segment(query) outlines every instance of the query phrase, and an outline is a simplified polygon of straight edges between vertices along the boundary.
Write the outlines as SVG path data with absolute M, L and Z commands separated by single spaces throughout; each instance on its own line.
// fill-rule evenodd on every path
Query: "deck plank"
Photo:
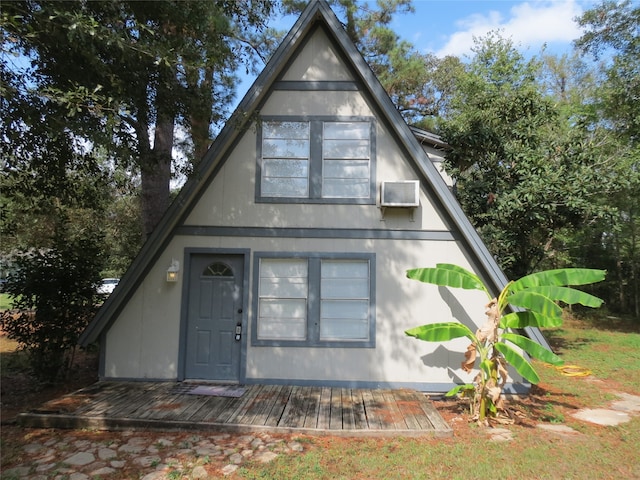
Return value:
M 340 391 L 342 407 L 342 428 L 345 430 L 353 430 L 355 427 L 354 406 L 353 402 L 351 389 L 342 388 Z
M 132 395 L 129 386 L 125 384 L 110 384 L 101 391 L 96 397 L 95 401 L 85 406 L 78 411 L 78 414 L 82 415 L 93 416 L 91 415 L 111 414 L 110 408 L 122 401 L 123 397 L 126 401 Z
M 269 413 L 275 401 L 277 394 L 276 386 L 272 385 L 268 385 L 263 388 L 252 404 L 251 408 L 242 420 L 242 424 L 264 426 Z
M 424 425 L 420 422 L 419 418 L 424 416 L 420 404 L 420 399 L 405 390 L 399 390 L 394 393 L 400 412 L 404 418 L 408 429 L 411 430 L 424 430 L 426 425 Z
M 307 409 L 304 423 L 302 428 L 311 429 L 316 429 L 318 424 L 318 419 L 320 408 L 320 402 L 322 389 L 319 387 L 312 387 L 305 389 L 306 395 Z
M 420 403 L 421 408 L 431 424 L 431 429 L 441 431 L 449 431 L 451 430 L 450 426 L 446 423 L 442 417 L 437 411 L 431 402 L 426 399 L 426 396 L 425 400 Z
M 386 400 L 384 396 L 383 391 L 379 390 L 372 390 L 371 394 L 372 394 L 374 401 L 375 406 L 375 410 L 380 426 L 381 430 L 391 430 L 395 429 L 395 424 L 393 420 L 393 415 L 387 408 Z
M 351 389 L 351 394 L 353 409 L 353 418 L 354 422 L 353 429 L 356 430 L 360 430 L 368 428 L 367 421 L 364 408 L 364 401 L 362 397 L 362 389 Z
M 159 382 L 153 383 L 144 382 L 139 385 L 130 385 L 127 395 L 123 397 L 117 402 L 113 403 L 109 408 L 100 414 L 94 413 L 93 415 L 100 415 L 106 417 L 135 417 L 146 409 L 149 401 L 161 388 L 163 384 Z
M 385 390 L 381 392 L 385 402 L 385 410 L 388 414 L 389 429 L 398 430 L 406 430 L 407 426 L 404 418 L 397 404 L 395 395 L 393 391 L 389 390 Z
M 191 417 L 206 404 L 207 398 L 202 396 L 184 395 L 185 399 L 183 401 L 183 407 L 170 412 L 165 418 L 168 420 L 177 421 L 185 419 L 190 420 Z M 188 398 L 193 397 L 195 398 Z
M 153 419 L 156 412 L 161 411 L 163 407 L 171 396 L 172 395 L 170 391 L 166 386 L 167 385 L 162 385 L 160 389 L 154 390 L 154 394 L 152 398 L 146 404 L 141 407 L 141 410 L 136 416 L 141 419 Z
M 264 424 L 266 426 L 275 427 L 279 425 L 284 411 L 286 407 L 290 397 L 293 386 L 281 386 L 277 394 L 271 410 Z
M 92 390 L 92 386 L 83 389 L 79 392 L 86 394 L 89 398 L 93 398 L 94 400 L 83 405 L 76 409 L 75 414 L 80 415 L 88 413 L 89 411 L 93 411 L 100 402 L 105 402 L 108 404 L 117 400 L 117 399 L 127 395 L 128 390 L 127 385 L 120 383 L 108 383 L 101 387 L 96 386 Z
M 228 414 L 225 413 L 235 405 L 241 401 L 237 397 L 215 397 L 219 400 L 214 407 L 210 409 L 206 416 L 203 418 L 203 422 L 208 423 L 221 423 L 220 419 Z
M 241 397 L 241 401 L 235 408 L 231 410 L 230 414 L 224 422 L 228 424 L 240 424 L 242 419 L 247 413 L 250 410 L 258 395 L 264 387 L 260 385 L 256 385 L 249 388 L 247 392 Z
M 371 390 L 363 390 L 362 393 L 363 403 L 369 431 L 370 430 L 382 430 L 382 424 L 381 419 L 379 413 L 379 406 L 376 401 Z
M 337 388 L 331 388 L 330 412 L 329 429 L 334 430 L 343 430 L 342 406 L 342 402 L 341 389 Z
M 279 425 L 283 427 L 298 428 L 303 427 L 306 419 L 308 404 L 308 400 L 303 387 L 294 386 L 291 391 L 291 393 L 282 415 Z
M 331 412 L 331 393 L 332 389 L 329 387 L 321 387 L 321 393 L 317 426 L 318 429 L 324 430 L 328 430 L 330 426 Z
M 221 397 L 189 394 L 178 382 L 106 382 L 80 390 L 44 404 L 40 409 L 19 415 L 18 420 L 23 426 L 46 428 L 96 428 L 101 429 L 126 428 L 211 429 L 233 431 L 269 430 L 275 432 L 299 431 L 310 434 L 353 435 L 370 436 L 374 435 L 451 436 L 453 432 L 424 394 L 410 390 L 378 390 L 322 387 L 248 385 L 242 397 Z

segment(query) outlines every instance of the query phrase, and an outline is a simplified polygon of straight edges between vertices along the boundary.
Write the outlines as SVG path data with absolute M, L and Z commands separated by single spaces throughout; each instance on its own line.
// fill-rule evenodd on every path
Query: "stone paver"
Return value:
M 96 435 L 97 440 L 87 440 L 82 433 L 72 431 L 54 441 L 46 437 L 41 442 L 33 442 L 23 447 L 23 463 L 2 472 L 2 478 L 28 479 L 54 479 L 87 480 L 95 478 L 121 478 L 126 469 L 133 468 L 143 480 L 163 480 L 170 478 L 204 479 L 230 475 L 249 459 L 264 463 L 269 462 L 283 454 L 297 454 L 304 450 L 302 444 L 294 440 L 289 442 L 266 433 L 252 435 L 208 434 L 200 432 L 196 435 L 182 432 L 163 433 L 161 438 L 151 434 L 147 437 L 139 436 L 139 432 L 106 432 Z M 217 470 L 213 465 L 221 466 Z
M 608 409 L 598 408 L 600 409 L 583 409 L 575 413 L 573 416 L 578 419 L 595 424 L 606 426 L 613 426 L 630 421 L 630 415 L 624 412 Z
M 611 405 L 611 409 L 633 413 L 640 413 L 640 396 L 633 395 L 625 393 L 618 393 L 617 395 L 621 400 L 613 402 Z
M 623 393 L 615 393 L 621 399 L 610 403 L 609 408 L 587 409 L 580 410 L 573 415 L 575 418 L 592 423 L 605 426 L 615 426 L 630 421 L 632 415 L 640 413 L 640 396 Z
M 504 442 L 513 440 L 513 433 L 509 429 L 503 428 L 490 428 L 485 431 L 490 437 L 490 441 L 500 442 Z
M 545 423 L 536 425 L 537 428 L 541 429 L 562 435 L 568 436 L 575 435 L 580 435 L 580 433 L 574 429 L 568 426 L 559 424 L 552 424 Z

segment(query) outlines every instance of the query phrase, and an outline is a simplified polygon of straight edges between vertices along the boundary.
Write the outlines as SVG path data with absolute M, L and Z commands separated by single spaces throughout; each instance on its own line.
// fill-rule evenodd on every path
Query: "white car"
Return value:
M 104 278 L 100 284 L 97 289 L 98 294 L 106 296 L 110 295 L 113 291 L 119 282 L 120 278 Z

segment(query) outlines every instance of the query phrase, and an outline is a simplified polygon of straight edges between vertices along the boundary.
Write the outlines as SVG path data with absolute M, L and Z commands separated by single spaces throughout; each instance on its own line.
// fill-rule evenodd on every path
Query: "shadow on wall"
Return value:
M 380 358 L 390 358 L 393 364 L 412 372 L 410 382 L 443 383 L 448 379 L 451 383 L 468 383 L 469 375 L 461 370 L 461 365 L 469 340 L 462 338 L 443 343 L 425 342 L 408 337 L 403 333 L 406 329 L 424 324 L 451 321 L 458 321 L 475 332 L 484 320 L 484 294 L 477 292 L 467 293 L 463 298 L 473 311 L 467 311 L 454 292 L 447 288 L 420 283 L 406 278 L 405 268 L 414 268 L 413 264 L 407 267 L 403 262 L 412 262 L 411 258 L 398 259 L 394 257 L 389 271 L 397 271 L 396 276 L 398 288 L 403 294 L 394 296 L 395 303 L 378 303 L 378 317 L 393 321 L 377 322 L 378 348 L 393 350 L 384 352 Z M 420 314 L 416 315 L 416 307 L 412 306 L 411 299 L 421 295 Z M 386 378 L 390 382 L 398 381 L 398 378 Z M 390 341 L 379 341 L 384 336 Z M 447 262 L 444 257 L 438 261 Z M 471 315 L 475 316 L 475 322 Z

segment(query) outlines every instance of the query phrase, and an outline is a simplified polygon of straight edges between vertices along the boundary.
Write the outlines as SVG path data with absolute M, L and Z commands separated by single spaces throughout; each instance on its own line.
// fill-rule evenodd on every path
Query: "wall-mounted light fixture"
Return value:
M 166 281 L 169 282 L 177 282 L 178 280 L 178 273 L 180 269 L 180 265 L 178 260 L 172 259 L 171 264 L 167 270 L 166 275 Z

